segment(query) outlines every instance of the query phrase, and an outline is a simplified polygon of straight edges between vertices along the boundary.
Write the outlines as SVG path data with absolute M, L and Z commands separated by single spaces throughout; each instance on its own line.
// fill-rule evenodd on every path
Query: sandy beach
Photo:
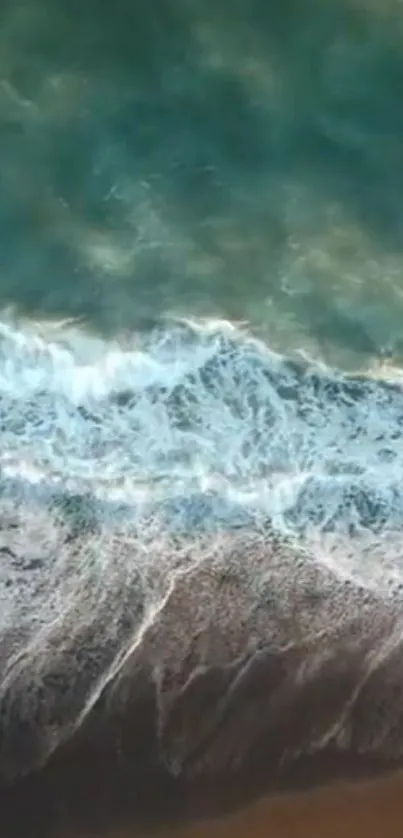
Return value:
M 275 798 L 264 798 L 235 816 L 220 820 L 210 821 L 170 833 L 168 838 L 267 838 L 341 838 L 378 838 L 383 835 L 387 838 L 401 838 L 403 831 L 403 774 L 399 772 L 377 781 L 347 785 L 342 784 L 300 795 L 286 795 Z

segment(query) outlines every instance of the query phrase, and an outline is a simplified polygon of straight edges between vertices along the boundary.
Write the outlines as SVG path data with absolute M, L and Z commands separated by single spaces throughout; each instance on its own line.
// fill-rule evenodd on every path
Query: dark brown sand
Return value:
M 299 794 L 262 797 L 258 801 L 235 814 L 220 818 L 198 820 L 192 824 L 166 829 L 162 826 L 157 830 L 135 826 L 107 830 L 108 838 L 204 838 L 403 838 L 403 775 L 399 772 L 379 780 L 352 784 L 337 784 L 327 788 Z M 91 829 L 65 829 L 61 823 L 54 831 L 40 833 L 36 820 L 30 820 L 20 838 L 36 835 L 50 835 L 54 838 L 94 838 L 102 833 Z M 16 834 L 6 829 L 1 833 L 5 837 Z
M 168 838 L 403 838 L 403 774 L 397 773 L 386 779 L 353 785 L 341 785 L 305 794 L 272 798 L 264 798 L 238 815 L 221 820 L 200 824 L 172 833 Z
M 111 830 L 108 838 L 148 838 L 156 834 L 160 838 L 403 838 L 403 774 L 396 773 L 380 780 L 353 784 L 338 784 L 328 788 L 300 794 L 274 797 L 265 797 L 234 815 L 221 818 L 203 820 L 181 828 L 153 831 L 134 827 L 122 830 Z M 98 833 L 66 830 L 54 833 L 59 838 L 91 838 Z

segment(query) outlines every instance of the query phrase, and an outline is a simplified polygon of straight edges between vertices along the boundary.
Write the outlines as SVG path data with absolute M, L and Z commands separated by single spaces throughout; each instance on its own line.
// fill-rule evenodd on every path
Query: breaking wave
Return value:
M 81 333 L 67 332 L 58 340 L 27 327 L 16 328 L 5 322 L 0 323 L 0 462 L 3 496 L 26 493 L 40 497 L 72 495 L 90 499 L 106 519 L 109 506 L 114 522 L 117 515 L 132 518 L 151 504 L 167 505 L 177 525 L 199 522 L 200 526 L 223 516 L 235 522 L 270 518 L 275 525 L 290 532 L 311 529 L 376 530 L 395 527 L 402 519 L 403 419 L 403 393 L 399 377 L 378 379 L 362 375 L 348 377 L 312 362 L 285 359 L 229 323 L 175 323 L 120 342 L 105 342 Z
M 346 375 L 304 358 L 286 359 L 236 326 L 221 322 L 166 322 L 143 334 L 106 342 L 83 332 L 14 323 L 5 319 L 0 324 L 0 715 L 2 722 L 0 770 L 8 776 L 27 771 L 39 764 L 82 723 L 106 689 L 118 679 L 184 578 L 205 567 L 224 576 L 230 568 L 241 579 L 247 574 L 249 587 L 257 601 L 271 580 L 284 614 L 292 612 L 291 586 L 314 565 L 337 582 L 348 580 L 385 599 L 400 595 L 403 579 L 399 540 L 403 519 L 403 392 L 399 376 Z M 303 632 L 321 631 L 325 623 L 310 614 Z M 276 638 L 275 621 L 270 623 L 270 643 L 284 645 L 287 635 Z M 157 688 L 162 669 L 156 666 L 153 677 Z M 171 760 L 172 771 L 179 770 L 178 756 Z M 22 717 L 25 721 L 23 741 L 19 732 Z M 346 620 L 339 607 L 337 621 Z

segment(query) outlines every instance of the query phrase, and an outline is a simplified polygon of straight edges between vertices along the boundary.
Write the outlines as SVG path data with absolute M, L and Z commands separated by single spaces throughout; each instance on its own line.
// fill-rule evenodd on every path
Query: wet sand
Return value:
M 399 772 L 379 781 L 346 785 L 341 784 L 299 795 L 286 795 L 275 798 L 265 798 L 235 816 L 220 820 L 210 821 L 170 833 L 168 838 L 268 838 L 353 838 L 400 838 L 403 834 L 403 774 Z
M 287 838 L 382 838 L 400 838 L 403 834 L 403 773 L 399 772 L 379 780 L 362 783 L 332 785 L 327 788 L 301 794 L 264 797 L 239 813 L 222 818 L 202 820 L 182 828 L 153 830 L 133 828 L 108 832 L 109 838 L 199 838 Z M 52 838 L 94 838 L 99 833 L 92 831 L 72 831 L 68 828 L 66 832 L 61 828 L 51 832 Z M 34 821 L 32 835 L 37 835 Z M 3 838 L 8 838 L 9 832 L 5 830 Z M 27 838 L 26 834 L 20 832 L 20 838 Z
M 381 780 L 366 783 L 338 784 L 331 787 L 302 794 L 263 798 L 237 815 L 213 820 L 208 819 L 185 828 L 158 832 L 159 838 L 268 838 L 355 838 L 401 838 L 403 831 L 403 773 L 399 772 Z M 149 838 L 153 833 L 147 831 L 142 833 L 129 831 L 111 833 L 110 838 Z M 90 838 L 84 832 L 75 838 Z M 62 838 L 73 838 L 70 832 Z
M 155 543 L 147 559 L 156 609 L 146 611 L 150 587 L 144 588 L 131 542 L 126 545 L 124 533 L 103 544 L 114 560 L 118 546 L 120 573 L 103 573 L 103 589 L 95 586 L 91 567 L 86 577 L 69 540 L 61 569 L 67 574 L 77 567 L 78 581 L 72 606 L 57 614 L 56 603 L 70 601 L 61 597 L 46 612 L 43 566 L 20 569 L 22 547 L 12 534 L 27 525 L 21 518 L 20 529 L 4 530 L 4 615 L 9 604 L 11 619 L 0 644 L 0 793 L 1 834 L 6 838 L 131 838 L 153 835 L 169 838 L 264 838 L 310 838 L 403 836 L 403 778 L 403 737 L 402 606 L 400 590 L 378 593 L 343 577 L 293 542 L 288 543 L 269 530 L 263 536 L 245 531 L 189 542 L 181 540 L 178 560 L 173 539 Z M 19 619 L 23 573 L 42 577 L 26 589 L 26 606 Z M 167 586 L 165 569 L 177 566 L 173 584 Z M 339 782 L 359 782 L 365 785 L 340 787 Z M 130 549 L 130 562 L 123 564 L 124 549 Z

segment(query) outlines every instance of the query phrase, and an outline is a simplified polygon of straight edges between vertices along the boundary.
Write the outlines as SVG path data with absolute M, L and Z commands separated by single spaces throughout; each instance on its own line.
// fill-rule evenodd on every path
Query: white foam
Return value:
M 188 499 L 193 493 L 209 494 L 212 515 L 216 497 L 226 498 L 229 504 L 261 521 L 269 516 L 277 527 L 296 533 L 313 533 L 311 541 L 329 530 L 355 534 L 372 527 L 370 506 L 375 503 L 374 522 L 385 534 L 401 525 L 403 518 L 403 397 L 398 386 L 387 388 L 370 379 L 345 380 L 339 373 L 314 364 L 299 368 L 228 322 L 191 323 L 169 322 L 149 334 L 108 342 L 71 328 L 60 331 L 57 338 L 52 330 L 4 319 L 0 324 L 0 465 L 3 475 L 31 485 L 46 482 L 77 493 L 89 493 L 104 500 L 133 505 L 154 497 L 158 501 L 177 496 Z
M 295 642 L 295 630 L 311 641 L 329 631 L 348 630 L 365 605 L 366 588 L 376 592 L 388 612 L 401 604 L 403 572 L 400 549 L 403 514 L 403 396 L 401 387 L 359 376 L 349 379 L 321 365 L 292 363 L 228 323 L 167 323 L 150 333 L 108 342 L 71 328 L 62 330 L 0 320 L 0 713 L 3 723 L 0 770 L 10 776 L 36 767 L 75 730 L 141 645 L 183 580 L 196 567 L 193 610 L 199 609 L 200 629 L 207 630 L 211 578 L 234 574 L 233 599 L 226 599 L 225 626 L 247 623 L 254 597 L 267 624 L 260 641 L 282 646 Z M 172 666 L 180 665 L 175 656 L 188 655 L 192 629 L 190 617 L 180 612 L 171 614 L 176 643 Z M 294 621 L 295 597 L 307 590 L 324 596 L 325 611 L 311 599 Z M 346 610 L 344 578 L 356 582 Z M 374 608 L 381 633 L 384 607 Z M 169 638 L 164 637 L 161 661 L 169 654 Z M 20 719 L 24 722 L 24 747 L 20 753 Z M 235 616 L 238 598 L 245 611 Z M 243 585 L 252 598 L 242 600 Z

